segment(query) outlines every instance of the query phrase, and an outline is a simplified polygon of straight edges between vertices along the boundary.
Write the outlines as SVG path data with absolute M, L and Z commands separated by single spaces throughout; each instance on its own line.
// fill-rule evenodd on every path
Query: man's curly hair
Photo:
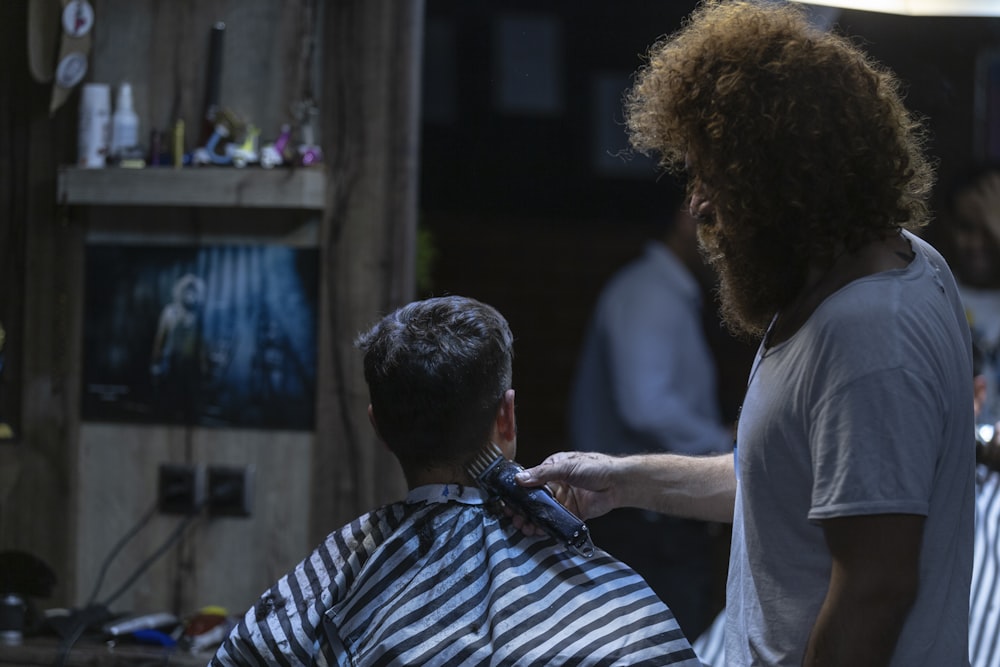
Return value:
M 800 8 L 789 5 L 718 0 L 705 0 L 678 31 L 655 44 L 625 101 L 627 123 L 633 147 L 643 153 L 658 152 L 662 166 L 674 173 L 686 170 L 703 184 L 720 219 L 743 228 L 758 249 L 777 254 L 798 253 L 813 260 L 830 260 L 836 246 L 852 250 L 903 227 L 915 230 L 928 222 L 927 200 L 935 175 L 923 151 L 925 134 L 920 121 L 905 109 L 896 77 L 842 37 L 813 28 Z

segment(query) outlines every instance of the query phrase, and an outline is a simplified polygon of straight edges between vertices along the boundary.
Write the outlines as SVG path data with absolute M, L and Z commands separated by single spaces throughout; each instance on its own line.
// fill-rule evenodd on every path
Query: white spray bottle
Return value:
M 110 152 L 112 159 L 116 160 L 120 158 L 123 152 L 138 146 L 138 117 L 133 107 L 132 90 L 129 83 L 124 82 L 119 86 L 114 113 L 112 117 L 112 127 Z

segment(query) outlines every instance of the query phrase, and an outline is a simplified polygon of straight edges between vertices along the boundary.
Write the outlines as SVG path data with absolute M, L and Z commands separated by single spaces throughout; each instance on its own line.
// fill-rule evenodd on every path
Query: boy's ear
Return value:
M 508 389 L 504 394 L 496 419 L 496 427 L 497 431 L 502 438 L 508 441 L 515 441 L 517 432 L 514 401 L 515 397 L 515 393 L 513 389 Z

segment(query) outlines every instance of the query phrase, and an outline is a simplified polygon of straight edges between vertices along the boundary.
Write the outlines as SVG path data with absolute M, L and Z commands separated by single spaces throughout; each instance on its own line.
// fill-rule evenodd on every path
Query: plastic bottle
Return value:
M 5 593 L 0 600 L 0 645 L 13 646 L 20 645 L 23 640 L 23 635 L 26 604 L 24 598 L 14 593 Z
M 129 83 L 125 82 L 119 86 L 115 108 L 112 118 L 111 147 L 110 151 L 112 159 L 119 159 L 123 153 L 138 146 L 138 117 L 133 107 L 132 90 Z
M 180 642 L 182 647 L 195 652 L 218 646 L 223 642 L 235 625 L 235 621 L 229 617 L 226 608 L 218 606 L 207 606 L 201 608 L 184 626 Z
M 101 168 L 105 166 L 110 146 L 110 88 L 108 84 L 94 83 L 86 83 L 83 88 L 80 106 L 80 113 L 78 153 L 79 166 L 86 168 Z

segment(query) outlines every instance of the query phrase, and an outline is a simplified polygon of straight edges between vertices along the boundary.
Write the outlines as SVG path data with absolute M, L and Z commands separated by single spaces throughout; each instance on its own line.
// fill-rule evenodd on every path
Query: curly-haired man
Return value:
M 938 252 L 911 232 L 925 224 L 933 172 L 922 152 L 921 125 L 903 106 L 896 79 L 846 39 L 812 27 L 802 10 L 790 4 L 708 1 L 699 6 L 680 30 L 655 45 L 625 104 L 634 147 L 658 153 L 667 169 L 687 172 L 691 212 L 701 219 L 700 242 L 722 279 L 719 295 L 729 328 L 761 339 L 738 424 L 736 456 L 694 457 L 667 454 L 614 457 L 591 453 L 559 453 L 523 475 L 522 484 L 561 483 L 561 498 L 584 516 L 596 516 L 616 507 L 633 506 L 686 517 L 734 521 L 727 598 L 726 659 L 728 665 L 967 665 L 968 602 L 972 554 L 974 459 L 969 331 L 953 276 Z

